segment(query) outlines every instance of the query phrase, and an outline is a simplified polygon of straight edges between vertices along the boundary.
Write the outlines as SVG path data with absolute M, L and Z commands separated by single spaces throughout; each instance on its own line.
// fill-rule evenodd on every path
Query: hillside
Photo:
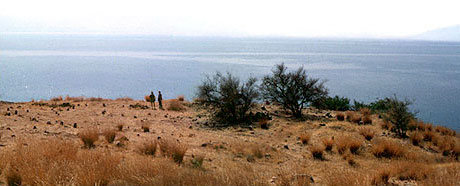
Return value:
M 412 37 L 412 39 L 424 40 L 439 41 L 460 41 L 460 25 L 456 25 L 456 26 L 447 27 L 433 30 L 417 35 Z
M 64 100 L 17 103 L 0 103 L 0 184 L 47 185 L 250 185 L 367 185 L 375 184 L 414 185 L 460 185 L 460 139 L 453 130 L 420 122 L 412 123 L 418 130 L 410 132 L 411 139 L 399 139 L 387 130 L 387 126 L 377 114 L 369 114 L 365 111 L 345 113 L 308 109 L 304 111 L 308 117 L 303 120 L 292 119 L 275 105 L 259 105 L 257 111 L 270 113 L 272 120 L 255 123 L 249 127 L 212 128 L 209 110 L 192 102 L 173 100 L 165 100 L 165 110 L 150 108 L 150 103 L 126 98 L 114 100 L 69 98 Z M 371 124 L 361 125 L 353 122 L 355 117 L 370 117 Z M 268 124 L 268 129 L 261 128 L 260 124 Z M 344 114 L 345 120 L 338 120 Z

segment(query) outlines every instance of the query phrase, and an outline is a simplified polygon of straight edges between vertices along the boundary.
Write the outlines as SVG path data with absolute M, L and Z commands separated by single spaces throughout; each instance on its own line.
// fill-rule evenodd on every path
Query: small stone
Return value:
M 61 120 L 60 125 L 64 125 L 64 122 L 62 121 Z
M 104 107 L 106 107 L 106 104 L 104 103 L 101 105 Z
M 325 123 L 321 123 L 320 126 L 326 126 L 326 124 Z
M 74 123 L 73 126 L 73 128 L 77 128 L 77 123 Z
M 288 150 L 289 150 L 289 146 L 287 145 L 288 144 L 284 145 L 284 148 Z
M 33 126 L 33 129 L 37 129 L 37 127 L 35 126 Z
M 251 132 L 249 133 L 251 134 L 255 134 L 255 132 L 253 131 Z
M 50 125 L 51 123 L 49 120 L 46 124 Z
M 189 129 L 192 129 L 194 127 L 190 126 L 189 125 Z
M 18 111 L 16 109 L 14 113 L 16 116 L 18 113 Z
M 134 118 L 137 118 L 137 116 L 134 116 Z
M 17 137 L 14 135 L 14 134 L 10 136 L 12 137 Z
M 5 129 L 10 130 L 12 129 L 8 127 Z
M 140 136 L 140 134 L 137 134 L 137 136 Z

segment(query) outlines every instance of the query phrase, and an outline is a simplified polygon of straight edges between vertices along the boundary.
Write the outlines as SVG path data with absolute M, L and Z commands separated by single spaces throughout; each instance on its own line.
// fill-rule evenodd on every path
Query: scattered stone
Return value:
M 106 104 L 104 103 L 101 105 L 104 107 L 106 107 Z
M 65 109 L 68 111 L 71 109 L 69 108 Z
M 4 114 L 6 115 L 4 116 L 8 116 L 12 115 L 8 112 Z
M 162 138 L 159 136 L 156 138 L 159 140 Z
M 169 116 L 167 114 L 163 116 L 166 118 Z
M 206 147 L 211 144 L 208 143 L 204 143 L 200 146 L 202 147 Z
M 288 150 L 289 150 L 289 146 L 287 145 L 288 144 L 284 145 L 284 148 Z
M 261 109 L 265 111 L 267 110 L 265 106 L 262 106 Z
M 77 123 L 74 123 L 73 126 L 73 128 L 77 128 Z
M 140 136 L 140 134 L 137 134 L 137 136 Z
M 60 125 L 64 125 L 64 122 L 62 121 L 61 120 Z
M 247 155 L 246 159 L 247 159 L 248 162 L 255 162 L 255 159 L 253 155 Z
M 190 125 L 189 128 L 190 129 L 194 128 Z
M 16 116 L 18 113 L 18 111 L 16 109 L 14 113 Z
M 251 132 L 249 133 L 251 134 L 255 134 L 255 132 L 253 131 Z
M 321 123 L 320 126 L 326 126 L 326 124 L 325 123 Z
M 7 108 L 7 111 L 10 111 L 10 108 Z
M 329 112 L 325 114 L 325 117 L 332 118 L 333 117 L 330 112 Z
M 8 127 L 5 129 L 10 130 L 12 129 Z
M 194 137 L 196 135 L 194 134 L 189 134 L 189 137 Z
M 26 110 L 27 113 L 29 113 L 29 110 Z
M 10 136 L 14 138 L 15 137 L 16 137 L 14 134 Z
M 271 155 L 268 153 L 267 153 L 263 156 L 266 156 L 264 157 L 268 159 L 271 158 Z
M 134 118 L 137 118 L 137 116 L 134 116 Z
M 35 126 L 33 126 L 33 129 L 37 129 L 37 127 Z
M 51 125 L 51 122 L 49 121 L 48 120 L 46 124 Z
M 104 109 L 102 112 L 102 115 L 105 115 L 106 111 Z

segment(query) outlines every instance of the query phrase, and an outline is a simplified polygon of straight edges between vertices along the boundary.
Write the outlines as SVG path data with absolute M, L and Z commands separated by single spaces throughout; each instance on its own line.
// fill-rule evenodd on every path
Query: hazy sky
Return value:
M 57 32 L 90 33 L 139 34 L 174 35 L 213 35 L 236 36 L 279 36 L 326 37 L 397 37 L 413 35 L 437 28 L 460 24 L 460 1 L 433 0 L 429 1 L 421 0 L 320 0 L 312 1 L 302 0 L 296 1 L 284 0 L 280 1 L 260 0 L 233 0 L 229 1 L 207 0 L 164 0 L 160 1 L 144 0 L 33 0 L 29 1 L 21 0 L 6 0 L 0 2 L 0 32 Z

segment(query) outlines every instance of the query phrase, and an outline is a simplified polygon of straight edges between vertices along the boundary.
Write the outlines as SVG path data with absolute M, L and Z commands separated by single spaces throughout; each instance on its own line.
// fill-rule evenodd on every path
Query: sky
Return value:
M 382 1 L 366 0 L 282 0 L 277 1 L 265 0 L 233 0 L 229 1 L 209 0 L 164 0 L 160 1 L 146 0 L 46 0 L 7 0 L 0 2 L 0 32 L 4 33 L 19 32 L 39 32 L 122 34 L 143 34 L 185 36 L 277 36 L 300 37 L 364 37 L 381 38 L 404 37 L 418 34 L 431 30 L 460 24 L 460 1 L 434 0 L 386 0 Z

